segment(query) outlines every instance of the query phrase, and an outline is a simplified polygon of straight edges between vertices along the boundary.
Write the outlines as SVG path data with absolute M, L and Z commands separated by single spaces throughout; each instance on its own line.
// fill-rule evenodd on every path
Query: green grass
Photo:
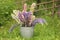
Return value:
M 48 23 L 48 25 L 43 24 L 45 25 L 42 26 L 41 24 L 37 24 L 34 29 L 34 36 L 29 40 L 60 40 L 60 26 L 59 28 L 60 24 L 60 19 L 57 18 L 57 16 L 51 17 L 53 16 L 41 16 L 41 17 L 46 19 Z M 8 33 L 8 31 L 11 25 L 15 23 L 14 21 L 8 21 L 6 25 L 1 27 L 0 30 L 0 40 L 26 40 L 26 39 L 21 37 L 19 29 L 19 27 L 16 27 L 13 31 L 12 33 Z

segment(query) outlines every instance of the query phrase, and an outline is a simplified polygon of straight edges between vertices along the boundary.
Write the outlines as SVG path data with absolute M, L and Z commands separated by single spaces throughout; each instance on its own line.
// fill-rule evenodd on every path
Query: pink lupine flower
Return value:
M 24 22 L 24 17 L 20 12 L 18 15 L 18 19 L 19 18 L 21 22 Z
M 23 11 L 26 11 L 27 9 L 27 4 L 25 3 L 23 7 Z

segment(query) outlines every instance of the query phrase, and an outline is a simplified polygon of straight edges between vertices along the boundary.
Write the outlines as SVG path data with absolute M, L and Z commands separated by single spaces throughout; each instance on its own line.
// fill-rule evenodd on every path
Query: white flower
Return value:
M 30 12 L 34 13 L 32 12 L 34 12 L 34 9 L 36 5 L 36 3 L 33 3 L 30 8 Z
M 11 14 L 12 18 L 18 22 L 19 24 L 20 22 L 21 21 L 17 18 L 19 17 L 17 17 L 13 14 Z
M 13 14 L 15 14 L 16 18 L 20 12 L 19 10 L 13 10 Z

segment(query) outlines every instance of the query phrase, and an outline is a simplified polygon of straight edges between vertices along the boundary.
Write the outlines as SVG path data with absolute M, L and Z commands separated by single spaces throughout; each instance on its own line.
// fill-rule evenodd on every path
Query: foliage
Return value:
M 60 19 L 58 19 L 58 17 L 55 15 L 53 19 L 51 16 L 41 16 L 42 18 L 45 18 L 48 21 L 48 25 L 45 25 L 43 26 L 41 24 L 38 24 L 35 26 L 35 28 L 34 28 L 34 36 L 30 40 L 60 40 Z M 11 25 L 12 25 L 11 23 L 14 23 L 11 21 L 11 23 L 10 24 L 9 23 L 2 28 L 2 27 L 0 28 L 0 40 L 27 40 L 26 39 L 21 37 L 21 35 L 20 35 L 20 31 L 19 31 L 20 28 L 19 26 L 13 30 L 13 32 L 12 33 L 8 33 L 8 31 Z M 11 25 L 10 24 L 11 24 Z M 9 27 L 8 27 L 9 26 Z
M 25 40 L 25 38 L 23 38 L 20 36 L 19 27 L 15 28 L 13 32 L 9 34 L 8 31 L 11 25 L 17 22 L 13 20 L 12 19 L 10 15 L 12 12 L 12 10 L 17 9 L 18 6 L 16 6 L 15 1 L 16 0 L 0 0 L 0 26 L 3 24 L 2 28 L 1 26 L 0 29 L 0 40 Z M 40 14 L 44 13 L 42 14 L 46 13 L 47 14 L 52 12 L 50 11 L 45 12 L 47 11 L 45 10 L 41 11 L 38 13 L 38 17 L 39 16 L 46 19 L 48 23 L 47 27 L 45 24 L 44 27 L 42 25 L 38 24 L 35 26 L 34 33 L 34 37 L 33 37 L 29 40 L 60 40 L 60 19 L 57 19 L 59 18 L 55 15 L 54 17 L 49 16 L 45 16 L 43 15 L 44 16 L 40 15 Z M 31 4 L 30 0 L 28 3 L 29 4 Z M 42 8 L 40 5 L 40 10 Z M 35 2 L 37 1 L 35 0 L 34 0 Z M 47 6 L 50 7 L 50 5 Z M 45 0 L 41 0 L 43 1 Z M 20 7 L 20 6 L 19 5 L 19 7 Z M 43 13 L 40 13 L 41 12 Z M 9 22 L 9 20 L 10 20 L 10 21 Z M 7 25 L 4 25 L 5 24 Z
M 16 8 L 15 6 L 17 5 L 14 4 L 14 0 L 2 0 L 4 1 L 0 0 L 0 26 L 5 24 L 7 20 L 8 21 L 12 19 L 11 18 L 10 14 L 12 13 L 12 10 Z
M 12 19 L 10 15 L 12 12 L 12 10 L 20 8 L 19 9 L 20 11 L 22 7 L 21 4 L 21 0 L 2 0 L 4 1 L 0 0 L 0 26 L 6 24 L 7 22 L 5 21 L 8 21 Z M 47 14 L 51 14 L 52 12 L 52 10 L 50 9 L 48 10 L 41 10 L 35 13 L 33 13 L 37 16 L 41 16 Z M 40 5 L 39 9 L 44 9 L 42 8 L 48 7 L 48 8 L 52 6 L 52 2 L 51 4 L 44 5 Z M 33 3 L 31 2 L 36 2 L 36 0 L 31 0 L 29 1 L 25 1 L 29 4 Z M 46 2 L 47 0 L 42 0 L 40 1 L 42 2 Z M 57 9 L 56 7 L 55 11 Z M 49 1 L 50 1 L 52 0 L 48 0 Z M 38 14 L 37 15 L 37 13 L 38 13 Z

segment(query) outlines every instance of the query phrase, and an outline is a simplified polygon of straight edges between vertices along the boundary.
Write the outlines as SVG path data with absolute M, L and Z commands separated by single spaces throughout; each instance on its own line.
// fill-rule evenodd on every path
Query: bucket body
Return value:
M 34 28 L 35 27 L 21 27 L 20 30 L 21 36 L 25 38 L 31 38 L 33 36 Z

